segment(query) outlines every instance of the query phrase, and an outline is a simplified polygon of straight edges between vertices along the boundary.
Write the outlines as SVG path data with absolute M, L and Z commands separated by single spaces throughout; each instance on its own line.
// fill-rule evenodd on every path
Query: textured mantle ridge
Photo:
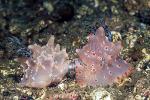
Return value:
M 121 42 L 120 41 L 115 43 L 110 42 L 105 35 L 104 29 L 101 27 L 100 26 L 97 30 L 95 36 L 94 34 L 90 34 L 89 37 L 87 44 L 81 49 L 77 49 L 76 51 L 79 57 L 79 59 L 75 61 L 76 67 L 76 80 L 79 85 L 84 87 L 85 86 L 92 86 L 103 85 L 101 86 L 109 85 L 113 84 L 113 83 L 121 81 L 124 78 L 128 76 L 129 76 L 132 71 L 132 67 L 124 60 L 123 60 L 118 56 L 120 51 L 122 48 Z
M 49 39 L 48 43 L 44 46 L 40 46 L 36 44 L 32 45 L 29 46 L 29 49 L 31 49 L 33 53 L 32 58 L 22 59 L 23 58 L 18 59 L 22 64 L 22 65 L 25 70 L 25 74 L 20 84 L 21 84 L 21 86 L 33 87 L 42 88 L 47 86 L 52 83 L 56 83 L 61 81 L 65 74 L 67 73 L 69 64 L 71 62 L 68 59 L 68 54 L 66 53 L 66 49 L 64 49 L 60 50 L 60 46 L 58 43 L 55 47 L 54 42 L 54 36 L 53 36 Z

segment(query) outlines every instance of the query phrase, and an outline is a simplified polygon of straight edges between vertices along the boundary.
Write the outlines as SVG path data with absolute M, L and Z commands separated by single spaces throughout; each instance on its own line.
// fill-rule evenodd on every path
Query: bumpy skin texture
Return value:
M 114 83 L 114 82 L 118 82 L 122 79 L 126 77 L 131 73 L 132 69 L 128 63 L 120 58 L 118 56 L 121 49 L 122 49 L 121 42 L 112 43 L 105 37 L 105 33 L 103 28 L 101 27 L 99 28 L 98 28 L 95 35 L 93 34 L 89 35 L 89 39 L 87 44 L 81 49 L 77 49 L 77 51 L 76 51 L 79 57 L 79 60 L 76 60 L 75 65 L 76 63 L 76 77 L 77 83 L 81 86 L 92 86 L 103 85 L 101 86 L 110 85 Z
M 59 82 L 60 82 L 66 73 L 67 73 L 70 60 L 69 62 L 68 58 L 68 54 L 66 53 L 66 49 L 64 49 L 60 50 L 60 45 L 56 44 L 58 45 L 54 46 L 54 36 L 52 36 L 49 40 L 47 44 L 44 46 L 42 46 L 42 47 L 36 44 L 32 45 L 29 46 L 29 49 L 31 49 L 33 53 L 32 58 L 24 59 L 18 59 L 22 64 L 22 65 L 25 70 L 25 74 L 20 84 L 23 86 L 31 87 L 42 88 L 46 87 L 47 86 L 52 83 Z

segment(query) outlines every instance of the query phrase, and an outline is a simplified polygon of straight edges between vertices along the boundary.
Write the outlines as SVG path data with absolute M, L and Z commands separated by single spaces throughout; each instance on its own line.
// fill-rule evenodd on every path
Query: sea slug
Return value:
M 75 61 L 76 69 L 75 68 L 76 74 L 76 80 L 79 85 L 83 87 L 86 86 L 93 86 L 102 85 L 100 86 L 110 85 L 116 82 L 118 82 L 122 80 L 124 78 L 128 76 L 132 72 L 132 68 L 130 64 L 129 64 L 124 60 L 122 60 L 119 56 L 119 52 L 121 51 L 122 47 L 121 42 L 119 41 L 114 43 L 109 41 L 107 37 L 105 35 L 104 29 L 103 27 L 99 27 L 96 32 L 95 34 L 90 34 L 89 37 L 87 44 L 80 49 L 77 49 L 76 51 L 79 57 L 79 59 Z
M 49 84 L 56 83 L 60 82 L 68 71 L 68 68 L 70 61 L 68 57 L 68 54 L 66 53 L 66 49 L 64 49 L 60 50 L 60 46 L 58 43 L 55 47 L 54 42 L 54 36 L 52 36 L 49 40 L 47 44 L 44 46 L 40 46 L 36 44 L 32 45 L 29 46 L 29 50 L 30 48 L 32 52 L 33 52 L 32 57 L 23 59 L 24 58 L 20 58 L 17 60 L 21 62 L 25 72 L 25 74 L 20 84 L 21 86 L 34 87 L 39 88 L 43 88 L 49 85 Z

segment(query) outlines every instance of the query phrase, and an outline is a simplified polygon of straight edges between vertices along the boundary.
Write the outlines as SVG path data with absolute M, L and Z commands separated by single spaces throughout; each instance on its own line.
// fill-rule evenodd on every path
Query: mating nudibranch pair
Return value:
M 99 27 L 97 30 L 95 36 L 94 34 L 90 35 L 87 44 L 81 49 L 77 49 L 76 51 L 79 57 L 77 61 L 76 59 L 74 64 L 75 68 L 76 76 L 76 82 L 81 86 L 86 86 L 109 85 L 119 81 L 124 78 L 130 75 L 132 71 L 132 67 L 125 61 L 120 58 L 119 57 L 119 53 L 122 48 L 121 43 L 122 42 L 118 42 L 114 43 L 109 41 L 105 35 L 105 33 L 103 27 Z M 56 82 L 60 82 L 67 72 L 69 68 L 69 65 L 70 61 L 65 49 L 61 50 L 59 45 L 58 43 L 55 47 L 54 44 L 54 37 L 51 37 L 46 46 L 41 46 L 34 44 L 35 45 L 31 45 L 28 47 L 32 50 L 33 54 L 32 58 L 29 58 L 24 61 L 22 65 L 26 70 L 25 69 L 25 74 L 22 80 L 21 84 L 24 86 L 42 88 L 47 86 L 52 83 Z

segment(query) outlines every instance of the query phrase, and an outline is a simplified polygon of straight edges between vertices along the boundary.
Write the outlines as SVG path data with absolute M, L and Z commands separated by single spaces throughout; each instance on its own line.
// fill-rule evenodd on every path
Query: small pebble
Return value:
M 66 89 L 67 87 L 67 85 L 63 83 L 61 83 L 58 85 L 58 89 L 59 87 L 62 91 Z

